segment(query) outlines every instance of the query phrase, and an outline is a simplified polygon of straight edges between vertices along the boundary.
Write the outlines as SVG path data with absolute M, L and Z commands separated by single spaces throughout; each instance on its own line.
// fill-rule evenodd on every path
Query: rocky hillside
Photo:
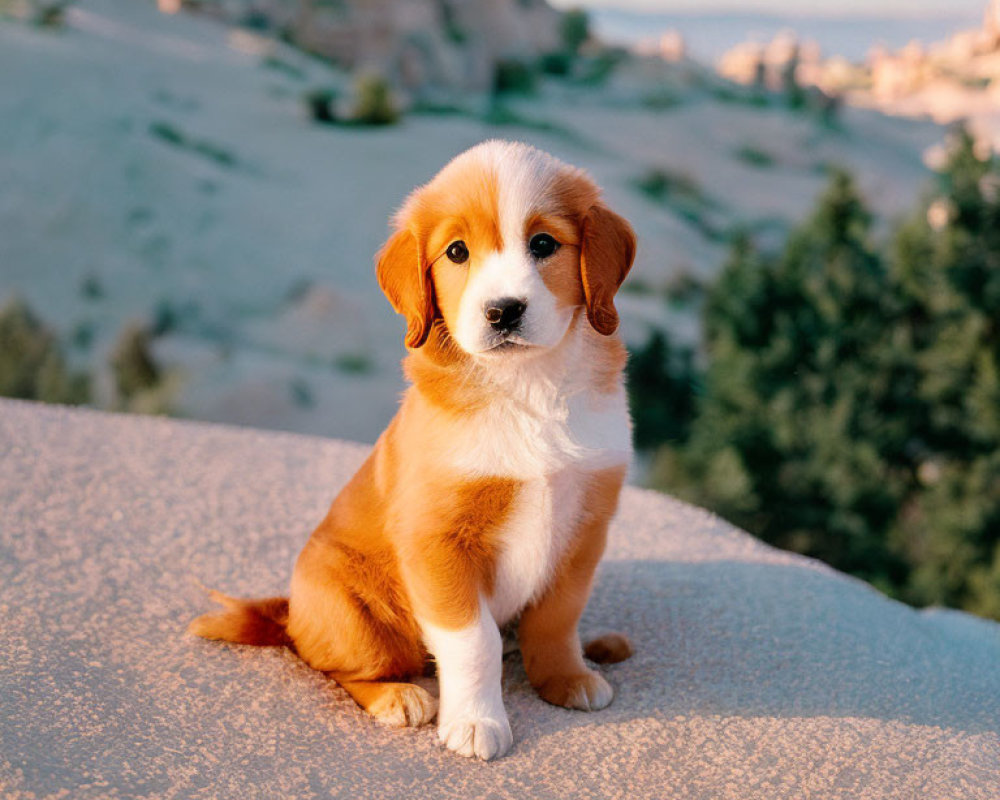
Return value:
M 497 63 L 506 60 L 532 60 L 561 48 L 560 25 L 561 15 L 544 0 L 299 0 L 160 0 L 161 8 L 178 9 L 184 6 L 240 24 L 248 24 L 273 32 L 345 68 L 377 72 L 402 88 L 414 91 L 441 88 L 484 90 L 491 87 Z
M 810 209 L 831 164 L 849 167 L 882 221 L 909 210 L 928 176 L 921 153 L 941 138 L 939 127 L 847 107 L 834 121 L 740 89 L 686 60 L 580 58 L 591 71 L 576 78 L 536 74 L 531 92 L 474 95 L 464 106 L 411 108 L 395 125 L 319 124 L 304 101 L 351 84 L 351 74 L 267 36 L 195 13 L 159 14 L 153 0 L 79 0 L 67 9 L 62 28 L 46 28 L 0 19 L 0 75 L 17 75 L 0 90 L 0 302 L 19 294 L 63 342 L 71 365 L 95 375 L 94 405 L 109 407 L 107 366 L 127 322 L 137 320 L 152 333 L 151 351 L 171 391 L 165 408 L 178 415 L 374 441 L 394 411 L 400 386 L 401 323 L 377 288 L 371 259 L 386 235 L 388 218 L 407 193 L 460 151 L 492 136 L 530 142 L 590 171 L 613 206 L 632 221 L 641 239 L 637 261 L 619 301 L 625 334 L 631 344 L 643 344 L 653 328 L 667 329 L 680 343 L 698 341 L 698 291 L 727 258 L 729 233 L 742 225 L 775 242 Z

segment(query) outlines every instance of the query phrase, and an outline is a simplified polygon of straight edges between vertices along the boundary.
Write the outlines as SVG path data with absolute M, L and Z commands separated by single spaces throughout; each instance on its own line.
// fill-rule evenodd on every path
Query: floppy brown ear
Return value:
M 376 271 L 379 284 L 397 313 L 406 317 L 407 331 L 404 341 L 408 348 L 417 348 L 424 344 L 430 331 L 433 320 L 432 286 L 429 271 L 424 264 L 416 237 L 408 230 L 401 230 L 390 237 L 376 256 Z
M 626 220 L 603 205 L 597 203 L 588 211 L 583 223 L 580 261 L 587 316 L 593 328 L 602 335 L 611 335 L 617 328 L 620 321 L 612 299 L 629 271 L 634 260 L 636 248 L 636 239 L 633 229 Z

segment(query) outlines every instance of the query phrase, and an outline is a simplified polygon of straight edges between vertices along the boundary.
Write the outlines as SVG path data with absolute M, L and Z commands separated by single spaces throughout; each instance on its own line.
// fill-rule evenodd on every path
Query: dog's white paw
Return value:
M 440 725 L 438 733 L 440 742 L 450 750 L 467 757 L 474 757 L 487 761 L 501 757 L 509 751 L 513 742 L 512 732 L 506 716 L 498 718 L 489 717 L 473 718 L 461 717 Z

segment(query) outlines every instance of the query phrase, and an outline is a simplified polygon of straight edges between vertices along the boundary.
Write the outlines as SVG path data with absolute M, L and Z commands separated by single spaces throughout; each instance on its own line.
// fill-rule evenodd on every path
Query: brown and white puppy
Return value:
M 586 666 L 577 630 L 630 458 L 630 425 L 622 376 L 626 357 L 613 298 L 634 261 L 635 237 L 628 223 L 604 205 L 594 184 L 583 172 L 525 144 L 489 141 L 460 154 L 429 183 L 413 192 L 395 218 L 395 231 L 376 258 L 379 284 L 407 324 L 405 371 L 411 383 L 397 414 L 359 471 L 339 495 L 297 559 L 289 597 L 245 602 L 213 594 L 226 610 L 194 620 L 190 629 L 200 636 L 244 643 L 291 645 L 307 663 L 335 678 L 363 708 L 387 725 L 421 725 L 438 715 L 439 740 L 462 755 L 490 759 L 505 754 L 513 740 L 501 696 L 502 643 L 499 627 L 517 618 L 519 642 L 529 680 L 547 702 L 586 711 L 609 705 L 614 691 L 603 677 Z M 588 644 L 587 655 L 596 661 L 617 661 L 631 654 L 627 639 L 614 634 Z M 422 674 L 432 657 L 439 677 L 440 702 L 405 678 Z

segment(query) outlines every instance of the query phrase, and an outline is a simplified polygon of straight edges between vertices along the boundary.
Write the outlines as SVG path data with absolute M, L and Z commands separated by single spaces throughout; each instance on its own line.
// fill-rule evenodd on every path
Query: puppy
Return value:
M 462 755 L 489 760 L 507 753 L 513 737 L 501 697 L 502 645 L 500 627 L 514 620 L 528 678 L 545 701 L 569 708 L 597 711 L 612 702 L 613 689 L 601 675 L 587 667 L 577 630 L 630 458 L 630 423 L 622 377 L 627 353 L 616 331 L 619 320 L 612 300 L 634 261 L 635 237 L 630 225 L 602 202 L 598 189 L 585 173 L 525 144 L 489 141 L 460 154 L 429 183 L 410 194 L 395 219 L 395 230 L 377 257 L 377 280 L 396 311 L 406 319 L 404 371 L 411 385 L 368 459 L 339 495 L 297 559 L 288 599 L 238 600 L 212 593 L 225 610 L 193 620 L 190 631 L 202 637 L 251 644 L 290 645 L 309 665 L 330 675 L 370 714 L 389 726 L 417 726 L 437 718 L 440 742 Z M 596 661 L 615 662 L 631 655 L 628 640 L 614 633 L 589 644 L 585 655 Z M 406 679 L 424 672 L 432 658 L 439 678 L 440 700 Z

